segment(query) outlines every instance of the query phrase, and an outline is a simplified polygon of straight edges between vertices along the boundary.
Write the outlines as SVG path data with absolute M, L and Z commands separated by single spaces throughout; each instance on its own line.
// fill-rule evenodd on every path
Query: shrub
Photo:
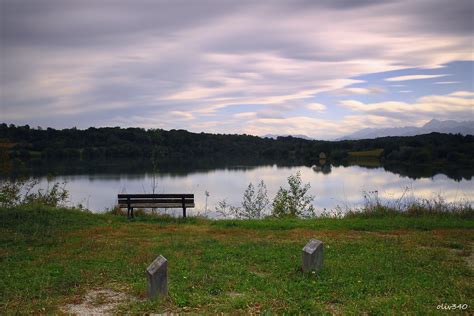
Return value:
M 65 206 L 69 196 L 69 192 L 65 189 L 65 183 L 60 183 L 56 182 L 51 185 L 50 179 L 48 179 L 48 183 L 46 189 L 39 188 L 35 192 L 33 189 L 38 185 L 39 181 L 33 178 L 26 179 L 26 178 L 12 180 L 8 179 L 4 179 L 0 181 L 0 207 L 11 207 L 30 204 L 38 204 L 55 207 L 58 206 Z
M 267 194 L 267 189 L 265 184 L 262 179 L 258 185 L 258 189 L 256 195 L 254 187 L 252 183 L 249 184 L 245 192 L 243 197 L 242 206 L 239 217 L 247 218 L 251 219 L 256 218 L 262 218 L 268 208 L 269 202 L 270 204 Z
M 39 182 L 35 179 L 18 179 L 14 180 L 6 179 L 2 179 L 0 183 L 0 207 L 11 207 L 19 205 L 24 204 L 25 198 L 33 188 Z
M 65 206 L 69 196 L 69 192 L 65 189 L 65 183 L 61 183 L 57 182 L 53 183 L 51 187 L 49 181 L 46 189 L 39 189 L 35 192 L 31 192 L 24 196 L 24 203 L 29 204 L 39 204 L 54 207 L 61 206 Z
M 242 219 L 258 219 L 263 217 L 267 210 L 270 202 L 267 196 L 267 189 L 265 184 L 262 179 L 258 185 L 257 193 L 255 193 L 255 189 L 252 183 L 250 183 L 244 193 L 242 203 L 240 207 L 233 206 L 227 203 L 225 199 L 218 202 L 218 204 L 215 209 L 217 213 L 224 217 L 232 217 Z
M 300 172 L 297 172 L 296 175 L 292 175 L 288 177 L 289 189 L 280 188 L 275 197 L 273 203 L 273 216 L 278 217 L 313 217 L 315 211 L 312 202 L 314 200 L 314 196 L 308 194 L 308 192 L 311 187 L 309 183 L 303 185 Z
M 215 208 L 216 212 L 221 216 L 225 218 L 232 217 L 240 218 L 239 217 L 240 212 L 239 207 L 232 206 L 232 205 L 228 203 L 226 199 L 225 199 L 218 201 L 217 205 Z

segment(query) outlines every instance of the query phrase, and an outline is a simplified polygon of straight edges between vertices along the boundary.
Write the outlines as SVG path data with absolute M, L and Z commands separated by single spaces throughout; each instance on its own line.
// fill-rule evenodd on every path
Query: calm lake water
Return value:
M 364 202 L 364 193 L 376 191 L 381 200 L 393 203 L 403 197 L 404 201 L 415 198 L 432 198 L 439 195 L 449 202 L 464 200 L 474 204 L 474 187 L 472 178 L 455 180 L 440 173 L 431 177 L 414 179 L 387 171 L 382 168 L 368 168 L 357 166 L 331 166 L 331 170 L 305 166 L 282 167 L 274 165 L 252 167 L 236 167 L 182 172 L 178 173 L 164 172 L 155 173 L 155 177 L 152 172 L 127 173 L 58 175 L 49 180 L 65 182 L 70 194 L 70 203 L 74 205 L 80 203 L 94 212 L 101 212 L 114 206 L 118 193 L 151 193 L 154 176 L 157 184 L 156 193 L 195 193 L 196 208 L 187 210 L 189 215 L 199 214 L 218 218 L 215 208 L 219 200 L 226 199 L 228 203 L 236 206 L 240 205 L 244 191 L 251 181 L 255 186 L 261 179 L 266 183 L 269 198 L 273 199 L 280 186 L 287 186 L 287 177 L 299 171 L 304 183 L 311 183 L 310 193 L 315 196 L 314 205 L 318 212 L 339 208 L 344 209 L 363 206 Z M 181 214 L 181 210 L 166 210 L 168 214 Z M 45 186 L 47 182 L 46 177 L 41 177 L 41 185 Z M 209 193 L 206 210 L 206 191 Z

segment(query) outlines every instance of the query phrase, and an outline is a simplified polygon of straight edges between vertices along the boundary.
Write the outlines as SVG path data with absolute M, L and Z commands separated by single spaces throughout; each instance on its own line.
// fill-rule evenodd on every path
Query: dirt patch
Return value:
M 464 235 L 468 232 L 469 236 L 471 233 L 471 232 L 465 229 L 434 229 L 436 230 L 432 230 L 431 233 L 432 234 L 439 237 L 446 238 L 444 237 L 455 236 L 460 236 Z
M 121 292 L 117 292 L 109 289 L 97 289 L 89 292 L 83 297 L 82 301 L 76 304 L 68 304 L 60 309 L 65 313 L 76 315 L 112 315 L 115 308 L 120 305 L 125 303 L 137 300 L 136 299 L 126 294 Z
M 365 232 L 358 231 L 352 230 L 317 230 L 301 228 L 298 228 L 287 231 L 287 239 L 298 241 L 302 239 L 309 239 L 314 238 L 323 240 L 323 238 L 329 238 L 333 239 L 342 238 L 359 239 L 363 238 Z
M 342 315 L 342 308 L 341 304 L 339 304 L 328 302 L 326 306 L 327 306 L 327 310 L 332 314 L 330 315 Z
M 366 234 L 370 235 L 374 235 L 379 237 L 388 238 L 396 238 L 408 235 L 413 234 L 413 231 L 400 229 L 401 230 L 382 231 L 367 231 Z
M 236 292 L 232 291 L 228 293 L 228 297 L 229 296 L 233 298 L 240 297 L 244 295 L 241 293 Z
M 253 229 L 239 228 L 232 228 L 230 229 L 226 228 L 218 228 L 216 229 L 208 230 L 207 233 L 216 239 L 226 241 L 231 239 L 235 241 L 236 240 L 240 240 L 243 242 L 248 241 L 249 237 L 253 240 L 257 240 L 261 238 L 267 239 L 267 232 L 263 231 L 264 232 Z

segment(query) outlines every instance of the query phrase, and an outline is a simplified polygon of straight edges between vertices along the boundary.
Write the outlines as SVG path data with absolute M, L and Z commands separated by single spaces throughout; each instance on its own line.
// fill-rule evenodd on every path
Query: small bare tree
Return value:
M 152 150 L 151 155 L 152 171 L 151 186 L 152 194 L 156 194 L 158 187 L 158 183 L 157 174 L 159 170 L 159 160 L 166 156 L 166 152 L 160 148 L 156 146 L 154 146 Z M 156 213 L 156 208 L 152 208 L 152 214 Z
M 226 199 L 225 199 L 218 201 L 217 205 L 215 208 L 216 212 L 221 216 L 225 218 L 227 218 L 232 217 L 239 218 L 240 208 L 238 207 L 233 206 L 228 203 Z
M 262 218 L 268 209 L 270 202 L 267 195 L 267 189 L 265 184 L 263 180 L 261 180 L 258 185 L 256 194 L 254 187 L 252 183 L 250 183 L 244 193 L 242 204 L 242 208 L 240 214 L 242 218 L 250 218 L 248 219 L 257 218 Z
M 205 213 L 207 213 L 208 203 L 208 199 L 210 195 L 210 194 L 206 189 L 205 194 L 205 198 L 206 196 L 205 201 Z
M 218 202 L 216 209 L 217 213 L 224 217 L 233 217 L 241 219 L 255 219 L 262 218 L 265 214 L 268 209 L 270 202 L 267 195 L 267 189 L 265 184 L 262 179 L 258 185 L 256 193 L 255 190 L 254 185 L 250 182 L 244 193 L 242 202 L 240 207 L 233 206 L 228 203 L 225 199 Z

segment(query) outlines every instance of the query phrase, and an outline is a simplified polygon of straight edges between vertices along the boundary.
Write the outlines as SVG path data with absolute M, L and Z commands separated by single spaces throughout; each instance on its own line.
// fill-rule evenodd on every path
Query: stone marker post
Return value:
M 303 272 L 318 271 L 322 269 L 323 263 L 323 242 L 315 239 L 311 239 L 305 246 L 302 251 L 302 268 Z
M 167 259 L 160 255 L 147 267 L 146 271 L 148 283 L 148 288 L 147 293 L 149 299 L 153 299 L 157 297 L 157 296 L 162 297 L 167 296 L 168 292 L 167 279 Z

